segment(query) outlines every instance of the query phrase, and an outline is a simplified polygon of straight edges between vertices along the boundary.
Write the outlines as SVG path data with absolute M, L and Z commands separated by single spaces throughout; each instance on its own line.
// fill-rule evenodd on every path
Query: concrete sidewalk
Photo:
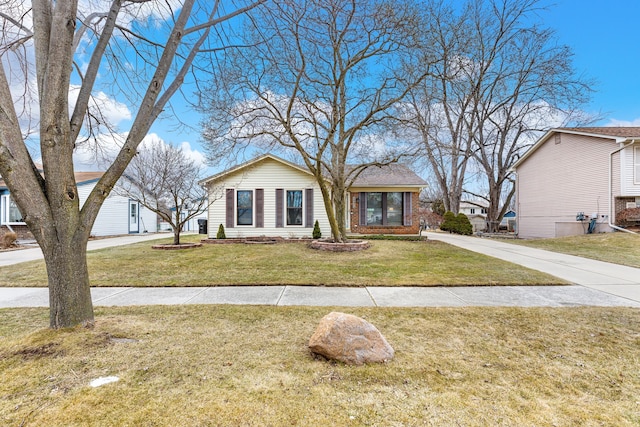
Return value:
M 640 307 L 640 302 L 612 295 L 578 285 L 568 286 L 440 287 L 364 287 L 360 288 L 299 286 L 248 286 L 157 288 L 91 288 L 94 306 L 172 305 L 193 304 L 229 304 L 252 305 L 293 306 L 378 307 L 452 307 L 475 306 L 543 307 L 590 306 L 609 306 Z M 0 308 L 13 307 L 48 307 L 48 288 L 0 288 Z
M 456 235 L 445 233 L 430 232 L 426 234 L 429 239 L 442 241 L 465 249 L 497 258 L 549 274 L 574 284 L 578 285 L 635 301 L 640 303 L 640 269 L 553 252 L 510 243 L 490 238 L 482 238 Z

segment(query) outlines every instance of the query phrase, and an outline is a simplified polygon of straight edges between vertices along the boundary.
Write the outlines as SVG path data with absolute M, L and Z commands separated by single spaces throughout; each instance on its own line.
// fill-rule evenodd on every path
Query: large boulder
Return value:
M 332 312 L 322 318 L 316 330 L 309 341 L 309 347 L 312 352 L 323 356 L 329 359 L 341 361 L 347 364 L 353 364 L 360 365 L 366 363 L 378 363 L 390 361 L 394 356 L 394 350 L 375 326 L 361 318 L 353 315 L 337 312 Z

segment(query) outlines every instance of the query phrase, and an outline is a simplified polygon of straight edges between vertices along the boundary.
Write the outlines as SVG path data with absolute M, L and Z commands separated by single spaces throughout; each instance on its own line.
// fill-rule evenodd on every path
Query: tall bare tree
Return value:
M 473 159 L 481 171 L 486 184 L 486 193 L 476 195 L 487 200 L 487 220 L 490 231 L 497 231 L 497 227 L 510 205 L 515 189 L 511 167 L 544 130 L 570 123 L 583 124 L 593 119 L 578 109 L 588 101 L 591 91 L 592 81 L 576 73 L 572 65 L 572 53 L 569 47 L 557 44 L 552 30 L 531 22 L 531 15 L 539 9 L 539 0 L 520 0 L 516 1 L 491 3 L 475 2 L 472 12 L 474 51 L 479 53 L 473 59 L 487 64 L 487 72 L 477 79 L 477 90 L 472 93 L 474 109 L 470 112 L 474 116 L 473 149 Z
M 510 168 L 533 140 L 537 131 L 571 121 L 584 120 L 576 111 L 588 98 L 592 82 L 577 74 L 572 67 L 570 48 L 555 44 L 553 31 L 537 24 L 537 14 L 542 12 L 541 0 L 470 0 L 458 10 L 443 2 L 436 2 L 424 10 L 428 17 L 429 46 L 434 46 L 441 59 L 433 68 L 433 75 L 412 93 L 410 124 L 421 140 L 424 155 L 443 193 L 446 209 L 457 213 L 463 193 L 470 193 L 489 200 L 488 219 L 490 223 L 497 224 L 506 211 L 514 191 Z M 486 194 L 472 190 L 469 177 L 470 172 L 482 177 L 486 186 Z
M 470 12 L 468 5 L 464 6 L 459 13 L 449 2 L 436 1 L 427 3 L 422 12 L 422 43 L 416 54 L 422 56 L 427 55 L 436 57 L 438 61 L 433 64 L 429 77 L 411 91 L 403 116 L 407 119 L 407 130 L 414 132 L 421 148 L 419 156 L 427 165 L 427 169 L 438 187 L 446 210 L 458 213 L 472 150 L 473 117 L 470 113 L 474 107 L 473 95 L 475 88 L 471 73 L 479 71 L 473 62 L 469 35 L 466 28 Z
M 211 155 L 230 150 L 234 152 L 248 145 L 267 151 L 282 148 L 293 151 L 314 175 L 320 186 L 333 237 L 337 242 L 346 240 L 346 189 L 365 167 L 398 161 L 398 154 L 392 150 L 395 141 L 382 137 L 394 119 L 394 109 L 410 90 L 424 75 L 428 64 L 413 68 L 413 73 L 402 73 L 399 66 L 403 57 L 409 62 L 412 47 L 415 43 L 417 25 L 415 4 L 398 0 L 365 1 L 361 0 L 277 0 L 254 10 L 250 26 L 246 28 L 244 44 L 252 47 L 239 50 L 224 72 L 227 79 L 221 77 L 218 84 L 230 83 L 223 92 L 216 86 L 210 99 L 205 99 L 205 108 L 214 112 L 204 126 L 204 138 L 210 141 Z
M 92 3 L 86 13 L 79 10 L 78 0 L 33 0 L 30 7 L 22 2 L 3 2 L 0 15 L 2 25 L 0 89 L 0 172 L 31 231 L 42 249 L 47 269 L 50 299 L 50 326 L 54 328 L 93 323 L 94 318 L 85 252 L 90 231 L 102 204 L 136 153 L 139 143 L 186 78 L 199 51 L 214 43 L 213 29 L 262 2 L 258 0 L 237 7 L 218 1 L 185 0 L 179 4 L 170 1 L 112 0 L 102 12 L 96 12 Z M 74 177 L 73 154 L 77 144 L 82 143 L 101 116 L 91 106 L 95 104 L 98 75 L 111 75 L 114 81 L 125 82 L 131 78 L 145 80 L 138 98 L 130 98 L 136 112 L 122 147 L 84 204 L 80 206 Z M 38 171 L 23 137 L 17 110 L 20 102 L 11 90 L 20 76 L 22 86 L 28 89 L 30 76 L 34 76 L 39 117 L 39 147 L 43 168 L 42 176 Z M 69 104 L 71 84 L 79 86 L 74 105 Z M 149 10 L 156 11 L 163 26 L 149 25 L 152 20 Z M 136 16 L 144 19 L 143 25 L 136 24 Z M 105 58 L 113 62 L 104 68 Z
M 180 235 L 185 225 L 192 219 L 205 212 L 210 204 L 205 190 L 197 184 L 202 175 L 203 167 L 190 157 L 180 148 L 162 141 L 156 141 L 143 146 L 125 171 L 124 179 L 120 180 L 114 191 L 138 202 L 158 215 L 171 226 L 174 238 L 173 245 L 180 245 Z

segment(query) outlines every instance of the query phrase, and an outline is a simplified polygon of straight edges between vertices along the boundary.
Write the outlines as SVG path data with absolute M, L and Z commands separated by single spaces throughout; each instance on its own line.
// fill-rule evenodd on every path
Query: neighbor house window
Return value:
M 253 225 L 253 190 L 238 190 L 237 193 L 237 225 Z
M 8 195 L 4 195 L 2 198 L 2 204 L 1 202 L 2 210 L 2 216 L 1 214 L 2 223 L 24 223 L 23 217 L 17 205 L 13 199 Z
M 286 210 L 287 225 L 303 225 L 302 208 L 302 190 L 287 190 L 286 193 L 287 212 Z
M 391 192 L 387 193 L 379 192 L 366 193 L 366 225 L 380 225 L 399 226 L 403 225 L 403 192 Z
M 636 184 L 640 184 L 640 146 L 635 146 L 637 147 L 634 147 L 634 182 Z

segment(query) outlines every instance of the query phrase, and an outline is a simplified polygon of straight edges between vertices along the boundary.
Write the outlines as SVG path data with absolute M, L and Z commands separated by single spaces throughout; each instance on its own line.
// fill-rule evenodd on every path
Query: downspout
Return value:
M 613 198 L 612 183 L 613 161 L 613 155 L 621 151 L 637 142 L 639 140 L 632 139 L 625 145 L 611 152 L 610 153 L 609 171 L 608 178 L 609 203 L 609 207 L 608 226 L 616 230 L 623 231 L 632 234 L 638 234 L 638 233 L 619 227 L 615 225 L 611 222 L 613 214 Z

